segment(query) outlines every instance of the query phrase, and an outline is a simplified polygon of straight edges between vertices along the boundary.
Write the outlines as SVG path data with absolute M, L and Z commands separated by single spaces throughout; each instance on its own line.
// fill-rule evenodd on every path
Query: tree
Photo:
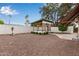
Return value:
M 26 15 L 25 18 L 26 20 L 28 17 L 28 15 Z
M 26 15 L 25 18 L 25 24 L 28 23 L 29 23 L 28 17 L 30 16 Z
M 0 24 L 4 24 L 4 21 L 0 19 Z
M 41 10 L 40 11 L 42 15 L 42 19 L 43 18 L 47 20 L 51 20 L 54 21 L 58 19 L 58 15 L 56 14 L 58 14 L 58 10 L 59 4 L 57 3 L 47 3 L 46 5 L 40 8 Z
M 59 9 L 59 13 L 60 17 L 62 17 L 66 15 L 69 10 L 70 12 L 71 7 L 75 5 L 74 3 L 62 3 L 59 8 L 58 11 Z
M 71 9 L 72 11 L 72 7 L 76 4 L 72 3 L 58 3 L 60 4 L 56 3 L 47 3 L 47 4 L 40 8 L 40 12 L 43 19 L 48 20 L 49 20 L 53 21 L 54 25 L 56 25 L 56 21 L 61 17 L 62 18 L 67 15 L 67 14 Z
M 65 26 L 64 24 L 59 24 L 58 28 L 60 32 L 61 31 L 64 32 L 62 31 L 67 31 L 68 27 L 69 26 Z
M 48 6 L 42 6 L 44 7 L 40 8 L 41 9 L 40 13 L 42 14 L 42 18 L 46 19 L 47 21 L 50 17 L 50 10 Z
M 42 14 L 42 18 L 44 18 L 48 20 L 54 20 L 52 21 L 57 20 L 59 19 L 57 18 L 64 16 L 64 14 L 66 14 L 71 8 L 71 7 L 75 5 L 74 3 L 59 3 L 61 4 L 55 3 L 47 3 L 46 5 L 40 8 L 40 13 Z
M 7 24 L 10 24 L 10 20 L 12 17 L 12 15 L 8 15 L 9 19 L 9 23 Z
M 57 3 L 49 3 L 46 5 L 48 5 L 50 9 L 51 7 L 51 12 L 50 10 L 51 14 L 50 12 L 51 18 L 54 22 L 55 21 L 58 19 L 58 15 L 56 14 L 58 14 L 58 10 L 59 4 Z

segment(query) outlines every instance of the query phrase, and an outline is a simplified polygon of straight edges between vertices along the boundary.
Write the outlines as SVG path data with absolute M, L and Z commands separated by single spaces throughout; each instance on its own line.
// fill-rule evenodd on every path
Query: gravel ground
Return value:
M 74 56 L 79 55 L 79 41 L 69 40 L 61 39 L 54 35 L 42 35 L 28 34 L 20 34 L 12 36 L 8 35 L 0 35 L 0 55 L 5 56 Z

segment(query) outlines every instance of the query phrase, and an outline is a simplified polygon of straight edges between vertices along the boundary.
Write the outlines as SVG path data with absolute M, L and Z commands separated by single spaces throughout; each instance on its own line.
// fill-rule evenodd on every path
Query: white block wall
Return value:
M 14 34 L 25 33 L 30 33 L 32 30 L 33 32 L 33 27 L 29 26 L 24 25 L 26 26 L 22 25 L 9 25 L 3 24 L 5 25 L 0 25 L 0 34 L 11 34 L 12 33 L 11 28 L 14 27 L 14 32 L 13 30 Z M 69 26 L 67 31 L 64 32 L 68 33 L 73 33 L 73 26 Z M 51 32 L 62 32 L 58 30 L 58 27 L 51 27 Z M 37 27 L 35 27 L 34 30 L 36 30 L 37 32 Z M 40 31 L 42 29 L 40 26 Z
M 73 33 L 73 26 L 69 26 L 67 31 L 63 31 L 66 33 Z M 60 33 L 62 32 L 58 30 L 58 27 L 51 27 L 51 32 L 56 32 Z
M 14 34 L 23 33 L 30 33 L 32 29 L 31 28 L 30 26 L 18 25 L 0 25 L 0 34 L 11 34 L 12 33 L 11 28 L 14 27 L 14 32 L 13 30 Z
M 51 32 L 58 33 L 56 32 L 60 33 L 62 32 L 58 30 L 58 27 L 51 27 Z M 73 33 L 73 26 L 69 26 L 67 31 L 64 31 L 64 33 Z M 37 27 L 34 27 L 34 31 L 37 31 Z M 41 26 L 40 28 L 40 32 L 42 30 Z M 33 28 L 32 26 L 32 30 L 33 32 Z

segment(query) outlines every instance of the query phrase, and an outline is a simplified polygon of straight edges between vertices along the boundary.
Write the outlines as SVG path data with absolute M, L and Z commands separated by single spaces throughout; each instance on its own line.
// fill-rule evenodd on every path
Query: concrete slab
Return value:
M 77 39 L 79 38 L 79 34 L 75 33 L 71 34 L 52 34 L 55 35 L 62 39 L 66 39 L 70 40 Z

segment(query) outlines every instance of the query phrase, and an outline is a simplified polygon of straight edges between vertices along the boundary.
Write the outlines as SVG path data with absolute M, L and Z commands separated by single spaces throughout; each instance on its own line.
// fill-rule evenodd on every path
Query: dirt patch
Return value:
M 65 56 L 70 55 L 79 55 L 79 42 L 77 41 L 67 40 L 63 40 L 54 35 L 41 35 L 27 34 L 20 34 L 18 35 L 11 36 L 9 35 L 0 35 L 0 55 L 4 55 L 2 56 L 6 55 L 7 57 L 7 55 L 16 56 L 28 56 L 26 55 L 33 56 L 50 56 L 57 55 L 55 56 L 59 55 L 57 56 L 62 55 L 67 55 Z

